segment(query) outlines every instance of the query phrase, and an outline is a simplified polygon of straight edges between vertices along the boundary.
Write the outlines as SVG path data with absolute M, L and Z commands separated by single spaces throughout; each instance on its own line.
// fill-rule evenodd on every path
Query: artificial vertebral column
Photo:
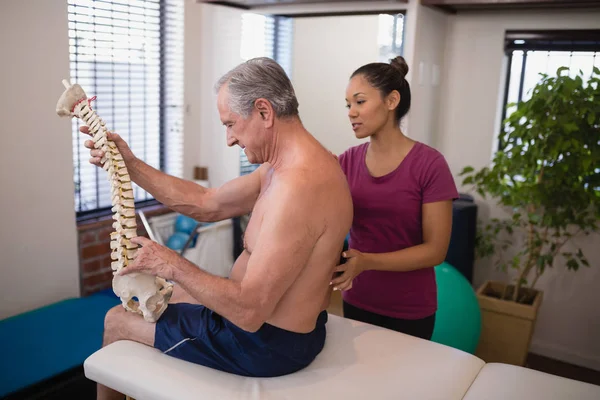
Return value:
M 111 266 L 115 273 L 126 267 L 135 258 L 138 246 L 129 240 L 137 235 L 137 228 L 133 189 L 126 165 L 115 143 L 107 138 L 107 130 L 104 122 L 91 107 L 84 91 L 78 84 L 70 85 L 68 81 L 62 80 L 66 89 L 61 96 L 57 104 L 56 110 L 58 115 L 78 118 L 85 122 L 93 139 L 94 147 L 103 151 L 104 155 L 101 161 L 103 170 L 107 171 L 111 189 L 112 207 L 114 221 L 112 226 L 114 230 L 110 235 L 111 241 L 110 245 L 112 262 Z M 143 315 L 144 319 L 150 322 L 155 322 L 162 314 L 167 307 L 172 293 L 172 284 L 164 279 L 143 273 L 134 273 L 122 276 L 113 273 L 113 290 L 120 298 L 125 309 Z M 132 297 L 138 298 L 137 303 Z

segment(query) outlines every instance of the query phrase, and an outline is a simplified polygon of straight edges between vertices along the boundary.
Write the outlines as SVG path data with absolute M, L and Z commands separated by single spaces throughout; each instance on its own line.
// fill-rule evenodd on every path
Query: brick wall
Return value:
M 79 250 L 81 290 L 81 295 L 86 296 L 94 293 L 98 291 L 112 287 L 112 282 L 113 272 L 110 266 L 111 264 L 110 234 L 114 229 L 112 225 L 114 221 L 110 215 L 106 217 L 89 222 L 78 224 Z M 172 212 L 173 211 L 161 205 L 142 209 L 147 218 Z M 138 215 L 137 220 L 137 235 L 149 237 Z

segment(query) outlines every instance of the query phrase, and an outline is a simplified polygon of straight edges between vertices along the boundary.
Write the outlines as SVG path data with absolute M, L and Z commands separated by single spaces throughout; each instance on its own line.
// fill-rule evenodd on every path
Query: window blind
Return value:
M 96 96 L 96 100 L 91 103 L 92 107 L 105 122 L 108 129 L 121 135 L 126 141 L 136 156 L 157 169 L 177 175 L 181 173 L 181 158 L 183 90 L 183 0 L 68 0 L 68 9 L 71 83 L 79 83 L 89 96 Z M 72 124 L 74 162 L 75 208 L 79 220 L 110 213 L 111 203 L 109 182 L 105 171 L 89 163 L 89 151 L 82 143 L 89 138 L 79 132 L 80 121 L 74 118 Z M 135 201 L 138 205 L 153 200 L 151 196 L 133 183 Z
M 292 18 L 251 13 L 244 13 L 242 16 L 242 31 L 240 55 L 244 61 L 257 57 L 268 57 L 273 59 L 280 64 L 285 71 L 287 75 L 291 78 L 292 41 L 293 31 Z M 258 168 L 259 164 L 251 164 L 248 160 L 243 150 L 240 149 L 240 174 L 243 175 L 250 173 Z
M 293 19 L 289 17 L 278 16 L 274 18 L 274 29 L 275 37 L 273 58 L 281 65 L 290 79 L 292 78 L 292 63 L 293 41 Z

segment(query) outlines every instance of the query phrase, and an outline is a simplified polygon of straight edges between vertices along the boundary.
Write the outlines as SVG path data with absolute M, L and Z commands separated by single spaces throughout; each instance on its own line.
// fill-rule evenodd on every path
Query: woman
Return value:
M 342 290 L 344 316 L 430 340 L 433 332 L 437 307 L 437 296 L 434 266 L 444 261 L 450 239 L 452 219 L 452 201 L 459 196 L 454 181 L 444 157 L 435 149 L 406 137 L 400 128 L 400 121 L 409 111 L 411 100 L 410 86 L 405 77 L 409 68 L 403 57 L 397 57 L 389 63 L 372 63 L 363 66 L 353 73 L 347 87 L 346 100 L 351 124 L 357 138 L 369 138 L 369 142 L 350 148 L 339 156 L 339 162 L 347 177 L 354 204 L 354 218 L 348 242 L 350 248 L 342 254 L 346 261 L 336 268 L 338 275 L 331 281 L 335 290 Z

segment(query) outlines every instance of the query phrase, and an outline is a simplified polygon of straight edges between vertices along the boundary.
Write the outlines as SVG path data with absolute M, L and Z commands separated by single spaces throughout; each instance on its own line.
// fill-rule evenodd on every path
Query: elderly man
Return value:
M 116 134 L 109 134 L 123 155 L 132 180 L 169 208 L 200 221 L 215 221 L 252 213 L 244 238 L 244 251 L 235 262 L 229 278 L 215 277 L 169 249 L 142 237 L 131 239 L 142 246 L 133 264 L 124 270 L 147 272 L 175 282 L 176 293 L 166 311 L 155 324 L 148 323 L 138 315 L 126 312 L 120 305 L 109 311 L 105 323 L 104 345 L 123 339 L 134 340 L 157 348 L 174 357 L 240 375 L 272 377 L 291 373 L 309 365 L 323 348 L 326 334 L 327 308 L 331 291 L 330 282 L 341 253 L 345 236 L 350 228 L 353 212 L 351 198 L 344 175 L 335 159 L 304 127 L 298 116 L 298 104 L 292 84 L 281 67 L 269 58 L 257 58 L 239 65 L 220 79 L 217 85 L 219 114 L 227 133 L 227 144 L 241 146 L 250 162 L 262 165 L 252 173 L 235 179 L 216 189 L 210 189 L 160 172 L 135 157 L 125 142 Z M 94 149 L 91 140 L 84 145 L 92 150 L 90 162 L 100 166 L 102 151 Z M 115 398 L 120 394 L 99 385 L 98 398 Z

